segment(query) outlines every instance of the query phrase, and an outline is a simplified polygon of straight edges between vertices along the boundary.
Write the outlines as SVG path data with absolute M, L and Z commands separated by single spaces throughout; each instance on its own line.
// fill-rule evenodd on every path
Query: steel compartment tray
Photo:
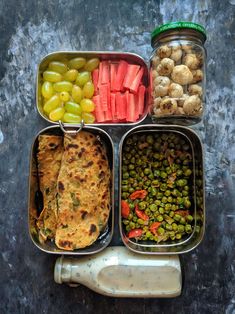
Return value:
M 36 90 L 36 101 L 37 109 L 42 118 L 52 124 L 58 124 L 58 122 L 53 122 L 47 117 L 43 111 L 42 105 L 41 86 L 42 76 L 42 72 L 45 71 L 48 65 L 52 61 L 61 61 L 65 59 L 71 59 L 77 57 L 94 58 L 96 57 L 103 61 L 104 60 L 113 60 L 113 61 L 121 59 L 131 63 L 141 65 L 144 69 L 143 79 L 143 83 L 146 88 L 145 102 L 144 107 L 144 111 L 141 117 L 135 122 L 125 122 L 115 123 L 109 122 L 105 123 L 94 123 L 90 125 L 111 126 L 118 126 L 122 125 L 126 126 L 130 125 L 134 126 L 143 121 L 146 117 L 148 113 L 148 106 L 149 98 L 148 94 L 149 78 L 148 68 L 147 65 L 142 57 L 136 54 L 127 52 L 120 52 L 98 51 L 58 51 L 49 54 L 45 56 L 39 64 L 37 69 Z M 72 125 L 69 123 L 65 123 L 65 125 Z
M 36 160 L 36 156 L 38 145 L 38 136 L 44 134 L 60 135 L 63 136 L 63 133 L 59 126 L 49 126 L 38 133 L 33 142 L 31 150 L 30 167 L 29 175 L 28 208 L 28 225 L 30 237 L 34 244 L 41 250 L 47 253 L 57 254 L 72 255 L 82 255 L 93 254 L 99 252 L 109 245 L 113 235 L 114 225 L 114 148 L 112 140 L 108 134 L 103 130 L 95 127 L 89 126 L 84 126 L 83 129 L 96 135 L 101 142 L 106 147 L 109 164 L 111 171 L 111 186 L 110 213 L 108 223 L 106 228 L 100 235 L 96 241 L 90 246 L 82 249 L 78 249 L 73 251 L 68 251 L 57 248 L 53 241 L 48 240 L 43 244 L 39 242 L 37 235 L 37 231 L 35 225 L 36 220 L 37 216 L 37 207 L 35 203 L 35 194 L 38 189 L 38 184 Z M 70 126 L 65 129 L 70 130 L 70 131 L 74 129 L 74 126 Z
M 203 153 L 202 144 L 197 134 L 192 130 L 187 127 L 174 125 L 155 125 L 147 124 L 130 129 L 122 138 L 119 147 L 119 227 L 122 240 L 127 248 L 135 252 L 145 254 L 179 254 L 188 252 L 195 248 L 203 239 L 205 228 L 205 199 Z M 195 227 L 192 234 L 188 237 L 180 242 L 167 244 L 156 244 L 156 242 L 146 241 L 136 241 L 127 237 L 123 229 L 121 213 L 121 196 L 122 190 L 121 186 L 122 174 L 122 159 L 123 147 L 127 138 L 134 133 L 142 134 L 140 133 L 149 133 L 153 134 L 159 132 L 174 132 L 182 135 L 189 142 L 192 149 L 193 161 L 193 178 L 194 218 L 194 225 L 196 228 L 197 222 L 196 215 L 199 210 L 202 212 L 202 217 L 200 232 L 196 232 Z

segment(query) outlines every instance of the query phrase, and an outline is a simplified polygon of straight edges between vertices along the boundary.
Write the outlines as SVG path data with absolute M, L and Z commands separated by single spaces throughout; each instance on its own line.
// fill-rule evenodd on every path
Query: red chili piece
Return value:
M 143 199 L 147 196 L 148 192 L 145 190 L 138 190 L 134 192 L 130 195 L 130 199 L 133 200 L 137 199 L 138 198 Z
M 142 229 L 132 229 L 128 234 L 128 238 L 133 238 L 140 237 L 141 236 L 143 232 Z
M 160 227 L 161 223 L 159 222 L 155 222 L 153 223 L 152 223 L 150 227 L 150 231 L 154 234 L 158 233 L 157 232 L 157 229 Z
M 126 201 L 122 200 L 121 203 L 121 213 L 122 217 L 127 219 L 130 213 L 130 209 L 129 205 Z
M 149 216 L 144 213 L 144 212 L 139 209 L 138 204 L 136 204 L 135 208 L 135 212 L 138 218 L 143 219 L 141 220 L 147 221 L 149 220 Z

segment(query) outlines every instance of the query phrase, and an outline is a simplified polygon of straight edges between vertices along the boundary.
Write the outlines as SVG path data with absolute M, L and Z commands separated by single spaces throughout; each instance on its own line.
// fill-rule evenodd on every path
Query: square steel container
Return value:
M 97 136 L 98 140 L 106 147 L 110 170 L 111 170 L 110 213 L 108 223 L 106 228 L 100 235 L 96 241 L 90 246 L 82 249 L 78 249 L 73 251 L 68 251 L 57 248 L 53 241 L 48 240 L 42 244 L 38 241 L 37 232 L 35 225 L 37 217 L 37 208 L 35 200 L 36 193 L 38 190 L 38 175 L 36 158 L 37 154 L 38 146 L 38 139 L 39 135 L 45 134 L 58 135 L 63 136 L 63 133 L 59 126 L 49 126 L 38 133 L 33 142 L 31 150 L 30 166 L 29 179 L 29 184 L 28 217 L 28 224 L 29 232 L 31 239 L 36 246 L 41 250 L 47 253 L 57 254 L 72 255 L 82 255 L 93 254 L 99 252 L 109 245 L 113 235 L 114 225 L 114 148 L 112 140 L 108 134 L 108 133 L 101 129 L 95 127 L 89 126 L 84 126 L 83 130 L 91 133 Z M 69 132 L 75 129 L 71 126 L 66 128 Z
M 146 124 L 131 129 L 122 137 L 119 148 L 119 222 L 119 226 L 122 240 L 127 248 L 135 252 L 145 254 L 182 254 L 190 251 L 199 245 L 203 238 L 205 229 L 205 198 L 204 177 L 203 154 L 202 144 L 197 134 L 192 130 L 187 127 L 175 125 L 156 125 Z M 136 241 L 127 237 L 123 229 L 121 213 L 121 196 L 122 192 L 121 188 L 122 172 L 122 161 L 123 149 L 126 140 L 130 135 L 147 133 L 152 134 L 161 133 L 164 132 L 171 132 L 179 134 L 189 143 L 191 147 L 193 160 L 192 159 L 193 167 L 193 192 L 192 194 L 194 207 L 193 211 L 194 221 L 194 227 L 198 226 L 196 217 L 197 213 L 202 212 L 202 220 L 200 223 L 200 232 L 196 232 L 195 227 L 193 233 L 186 238 L 176 243 L 166 243 L 156 244 L 156 242 L 150 241 Z
M 75 51 L 71 52 L 67 51 L 62 51 L 60 52 L 54 52 L 45 56 L 39 64 L 37 70 L 36 93 L 36 101 L 37 109 L 42 118 L 52 124 L 58 124 L 58 122 L 53 122 L 47 117 L 43 111 L 42 104 L 41 88 L 42 76 L 43 71 L 45 71 L 51 61 L 61 61 L 65 59 L 71 59 L 76 57 L 93 58 L 98 58 L 102 61 L 107 60 L 117 61 L 120 60 L 124 60 L 130 63 L 136 64 L 142 66 L 144 69 L 143 79 L 143 83 L 146 88 L 144 111 L 141 117 L 135 122 L 125 122 L 115 123 L 109 122 L 105 123 L 94 123 L 90 125 L 109 126 L 121 125 L 126 126 L 132 126 L 136 125 L 144 120 L 148 113 L 148 106 L 149 98 L 148 94 L 149 84 L 149 76 L 148 67 L 143 58 L 138 55 L 133 53 L 123 52 L 118 52 L 100 51 L 96 52 L 88 51 Z M 66 125 L 72 125 L 69 123 L 63 123 Z

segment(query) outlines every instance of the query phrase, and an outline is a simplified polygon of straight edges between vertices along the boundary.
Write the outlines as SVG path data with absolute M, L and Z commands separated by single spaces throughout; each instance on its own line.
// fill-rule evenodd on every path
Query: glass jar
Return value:
M 151 35 L 151 44 L 153 48 L 153 52 L 150 61 L 150 78 L 151 100 L 151 115 L 153 122 L 162 123 L 172 123 L 188 125 L 196 123 L 200 121 L 202 117 L 205 104 L 205 85 L 206 75 L 205 71 L 206 57 L 206 52 L 203 45 L 206 39 L 206 33 L 204 27 L 198 24 L 190 22 L 175 22 L 162 25 L 154 30 Z

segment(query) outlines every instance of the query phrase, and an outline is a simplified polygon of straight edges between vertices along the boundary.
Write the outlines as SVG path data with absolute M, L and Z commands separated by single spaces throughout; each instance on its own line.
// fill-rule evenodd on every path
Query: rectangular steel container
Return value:
M 45 134 L 58 135 L 63 136 L 63 133 L 59 126 L 51 126 L 44 129 L 38 133 L 34 140 L 32 145 L 30 162 L 29 183 L 28 215 L 28 224 L 29 232 L 31 239 L 36 246 L 41 250 L 47 253 L 57 254 L 72 255 L 82 255 L 93 254 L 99 252 L 109 245 L 113 235 L 114 225 L 114 148 L 112 140 L 108 134 L 108 133 L 101 129 L 91 126 L 84 126 L 83 130 L 91 133 L 97 136 L 97 138 L 106 148 L 110 168 L 111 172 L 111 186 L 110 213 L 108 222 L 107 227 L 100 235 L 96 241 L 90 246 L 86 248 L 81 249 L 72 251 L 67 251 L 57 248 L 54 242 L 48 240 L 43 244 L 39 242 L 37 235 L 37 231 L 35 225 L 38 214 L 37 213 L 37 206 L 35 202 L 35 197 L 38 190 L 38 178 L 37 163 L 36 159 L 38 146 L 38 139 L 39 135 Z M 74 128 L 71 126 L 66 128 L 66 130 L 72 131 Z
M 102 61 L 107 60 L 117 61 L 118 60 L 124 60 L 130 63 L 136 64 L 141 66 L 144 68 L 143 81 L 146 88 L 145 102 L 144 107 L 144 111 L 142 115 L 137 122 L 127 122 L 113 123 L 109 122 L 105 123 L 95 123 L 91 125 L 103 125 L 112 126 L 119 125 L 132 126 L 136 125 L 144 120 L 148 113 L 148 106 L 149 98 L 148 94 L 149 82 L 149 77 L 148 68 L 143 58 L 138 55 L 133 53 L 123 52 L 118 52 L 100 51 L 96 52 L 88 51 L 75 51 L 71 52 L 67 51 L 61 51 L 59 52 L 54 52 L 45 56 L 39 64 L 37 70 L 36 93 L 36 99 L 37 109 L 42 118 L 49 122 L 53 124 L 58 124 L 58 122 L 54 122 L 48 119 L 48 118 L 43 111 L 42 104 L 41 88 L 42 74 L 46 69 L 51 61 L 61 61 L 65 59 L 71 59 L 76 57 L 93 58 L 98 58 Z M 71 124 L 65 124 L 66 126 Z
M 195 248 L 203 239 L 205 228 L 205 198 L 204 177 L 203 154 L 202 144 L 197 134 L 192 130 L 187 127 L 174 125 L 156 125 L 146 124 L 133 128 L 122 137 L 119 148 L 119 156 L 120 160 L 119 165 L 119 226 L 122 239 L 123 242 L 127 248 L 135 252 L 145 254 L 180 254 L 188 252 Z M 121 183 L 122 179 L 122 162 L 123 148 L 127 139 L 130 135 L 147 133 L 152 134 L 161 133 L 164 132 L 171 132 L 179 134 L 188 142 L 192 149 L 193 165 L 193 192 L 194 214 L 193 212 L 194 220 L 194 229 L 193 233 L 183 240 L 176 243 L 162 243 L 156 244 L 156 242 L 146 241 L 137 241 L 133 239 L 129 239 L 125 234 L 122 222 L 121 211 L 121 201 L 122 187 Z M 198 212 L 202 212 L 202 219 L 199 223 L 196 217 Z M 196 227 L 200 222 L 200 232 L 195 231 Z

